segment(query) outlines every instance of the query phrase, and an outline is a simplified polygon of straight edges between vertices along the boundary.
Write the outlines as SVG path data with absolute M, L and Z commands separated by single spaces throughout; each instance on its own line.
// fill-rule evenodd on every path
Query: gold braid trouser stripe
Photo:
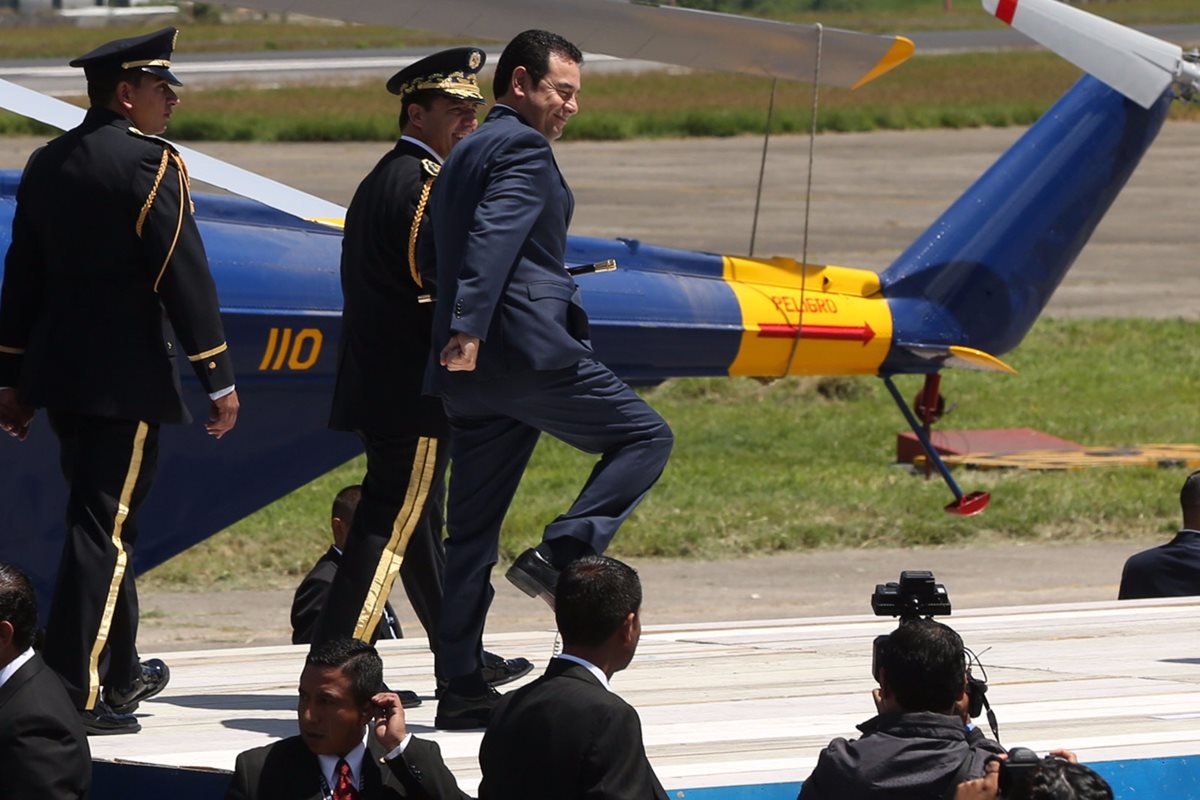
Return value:
M 430 486 L 434 478 L 438 441 L 432 438 L 421 437 L 418 441 L 405 499 L 393 524 L 392 535 L 382 553 L 354 630 L 353 637 L 368 642 L 378 624 L 396 577 L 399 572 L 407 546 L 425 505 Z
M 423 184 L 422 191 L 414 215 L 410 230 L 408 245 L 408 258 L 411 276 L 414 282 L 420 289 L 424 287 L 416 261 L 416 247 L 421 223 L 428 201 L 431 189 L 436 176 L 430 176 Z
M 95 641 L 89 657 L 89 691 L 84 709 L 90 710 L 94 709 L 100 689 L 98 669 L 100 655 L 107 641 L 115 609 L 116 601 L 127 565 L 127 556 L 122 543 L 122 531 L 130 510 L 129 506 L 135 486 L 141 470 L 145 441 L 149 427 L 146 422 L 139 422 L 135 433 L 129 465 L 118 502 L 111 538 L 117 554 L 106 602 Z

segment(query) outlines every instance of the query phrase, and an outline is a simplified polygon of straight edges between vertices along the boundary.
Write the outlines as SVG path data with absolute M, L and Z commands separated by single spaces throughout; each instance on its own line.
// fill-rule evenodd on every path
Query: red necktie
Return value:
M 358 795 L 357 791 L 351 778 L 351 769 L 348 763 L 344 760 L 339 760 L 335 768 L 336 784 L 333 791 L 332 800 L 355 800 Z

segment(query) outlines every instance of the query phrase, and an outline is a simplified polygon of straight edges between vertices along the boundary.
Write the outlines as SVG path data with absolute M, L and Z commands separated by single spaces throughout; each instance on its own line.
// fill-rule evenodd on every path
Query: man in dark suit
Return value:
M 555 618 L 563 643 L 563 654 L 551 660 L 543 677 L 500 699 L 480 746 L 481 782 L 479 800 L 517 800 L 537 798 L 609 800 L 667 798 L 646 757 L 637 711 L 610 690 L 609 680 L 632 661 L 640 636 L 641 586 L 636 572 L 625 564 L 603 556 L 589 556 L 570 563 L 561 574 L 557 584 Z
M 1131 556 L 1125 563 L 1117 599 L 1135 599 L 1200 595 L 1200 471 L 1194 471 L 1186 479 L 1180 493 L 1183 521 L 1183 527 L 1170 542 Z
M 86 797 L 91 783 L 91 758 L 85 732 L 60 679 L 33 649 L 37 616 L 36 598 L 29 579 L 14 566 L 0 562 L 0 785 L 5 800 L 75 800 Z
M 156 135 L 164 131 L 177 100 L 170 59 L 177 31 L 171 27 L 153 34 L 112 42 L 70 62 L 85 69 L 91 106 L 82 123 L 33 154 L 19 187 L 0 300 L 0 428 L 24 440 L 37 407 L 44 407 L 60 443 L 62 468 L 69 488 L 66 538 L 47 629 L 45 661 L 59 673 L 89 733 L 127 733 L 141 729 L 131 711 L 164 688 L 170 674 L 161 660 L 140 661 L 136 648 L 138 609 L 132 562 L 137 512 L 149 491 L 155 469 L 160 424 L 190 422 L 182 397 L 175 350 L 176 337 L 211 403 L 206 431 L 218 439 L 235 425 L 238 408 L 231 358 L 224 337 L 215 288 L 193 214 L 186 170 L 177 152 Z
M 382 661 L 372 646 L 358 640 L 340 639 L 315 646 L 308 656 L 299 683 L 297 712 L 300 734 L 238 755 L 226 800 L 380 800 L 387 798 L 458 800 L 466 799 L 445 764 L 436 743 L 415 738 L 407 732 L 402 704 L 395 694 L 383 691 Z
M 295 591 L 291 610 L 292 644 L 311 644 L 318 618 L 328 599 L 330 588 L 338 571 L 346 543 L 348 532 L 352 525 L 361 497 L 361 485 L 344 487 L 335 497 L 331 511 L 331 532 L 334 543 L 321 557 L 303 579 Z M 397 639 L 403 636 L 399 621 L 389 601 L 385 601 L 384 609 L 369 641 L 373 645 L 380 639 Z
M 378 627 L 397 572 L 434 650 L 437 641 L 442 608 L 445 553 L 442 538 L 447 425 L 440 400 L 422 395 L 422 382 L 430 347 L 431 303 L 434 275 L 428 232 L 429 196 L 441 165 L 453 147 L 477 127 L 477 109 L 484 102 L 476 81 L 486 56 L 478 48 L 464 47 L 435 53 L 397 72 L 387 83 L 388 91 L 400 97 L 400 140 L 361 182 L 346 214 L 341 269 L 344 306 L 331 428 L 355 432 L 365 447 L 367 463 L 361 498 L 331 587 L 312 634 L 315 643 L 346 636 L 367 640 Z M 501 683 L 516 679 L 533 668 L 527 660 L 499 661 L 493 672 Z
M 483 726 L 498 697 L 481 678 L 482 631 L 493 592 L 488 576 L 496 560 L 501 525 L 541 431 L 600 458 L 572 507 L 546 527 L 541 545 L 519 555 L 506 576 L 523 591 L 551 603 L 559 570 L 581 555 L 604 552 L 619 527 L 660 476 L 674 441 L 667 423 L 634 392 L 592 356 L 587 321 L 577 287 L 563 265 L 573 197 L 554 160 L 551 145 L 578 107 L 582 53 L 562 37 L 543 31 L 525 31 L 510 42 L 499 59 L 494 80 L 497 103 L 482 126 L 452 152 L 431 195 L 439 296 L 434 318 L 431 364 L 426 374 L 426 390 L 442 396 L 452 433 L 445 593 L 454 599 L 443 612 L 437 669 L 451 681 L 439 704 L 436 725 L 451 729 Z

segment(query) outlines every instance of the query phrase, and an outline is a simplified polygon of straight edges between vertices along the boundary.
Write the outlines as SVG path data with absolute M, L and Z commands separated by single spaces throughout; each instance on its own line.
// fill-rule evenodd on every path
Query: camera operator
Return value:
M 984 776 L 988 759 L 1004 752 L 1000 745 L 985 738 L 979 728 L 968 727 L 966 669 L 962 639 L 949 626 L 927 619 L 916 619 L 902 623 L 889 637 L 880 657 L 879 688 L 873 691 L 878 715 L 858 726 L 863 736 L 856 740 L 834 739 L 821 754 L 815 769 L 801 789 L 800 800 L 880 798 L 896 799 L 952 797 L 959 783 Z
M 958 784 L 954 800 L 995 800 L 1000 797 L 1006 800 L 1113 800 L 1113 790 L 1102 777 L 1086 766 L 1079 764 L 1074 753 L 1064 750 L 1053 750 L 1048 758 L 1038 759 L 1031 751 L 1026 751 L 1035 761 L 1028 766 L 1028 772 L 1017 779 L 1005 781 L 1004 770 L 1012 771 L 1012 764 L 1001 756 L 988 763 L 986 776 Z M 1022 749 L 1014 748 L 1013 755 Z

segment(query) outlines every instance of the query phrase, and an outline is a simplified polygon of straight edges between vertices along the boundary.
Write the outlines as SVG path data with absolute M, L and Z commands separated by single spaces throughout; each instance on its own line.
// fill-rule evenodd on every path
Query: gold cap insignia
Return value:
M 471 53 L 468 60 L 468 65 L 470 69 L 475 70 L 479 68 L 481 64 L 482 58 L 480 51 L 476 50 Z

